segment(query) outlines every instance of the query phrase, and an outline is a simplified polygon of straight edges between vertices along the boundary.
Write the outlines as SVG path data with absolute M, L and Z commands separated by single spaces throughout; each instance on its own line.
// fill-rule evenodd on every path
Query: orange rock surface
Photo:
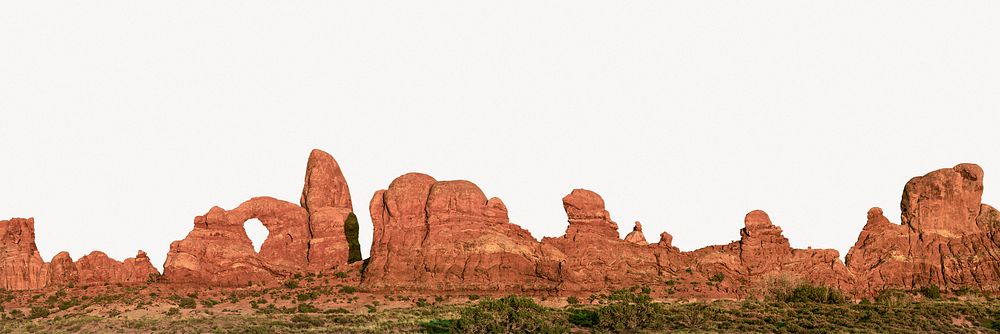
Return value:
M 358 258 L 357 229 L 349 188 L 338 163 L 329 154 L 315 149 L 309 156 L 302 196 L 297 204 L 269 197 L 255 197 L 230 210 L 214 207 L 196 219 L 188 236 L 171 244 L 160 283 L 229 286 L 276 282 L 296 274 L 340 270 L 361 270 L 361 286 L 376 292 L 406 290 L 431 294 L 455 291 L 575 295 L 642 285 L 679 296 L 718 298 L 758 295 L 774 280 L 794 280 L 835 287 L 857 296 L 868 296 L 886 288 L 913 289 L 934 284 L 946 289 L 971 288 L 995 293 L 1000 287 L 1000 212 L 981 202 L 984 172 L 974 164 L 963 164 L 911 179 L 903 189 L 900 224 L 893 224 L 878 207 L 867 212 L 867 223 L 843 262 L 835 249 L 795 249 L 763 210 L 747 213 L 738 241 L 684 252 L 673 246 L 673 236 L 663 231 L 657 243 L 649 243 L 639 221 L 623 239 L 601 196 L 591 190 L 575 189 L 562 199 L 568 225 L 563 236 L 538 239 L 509 220 L 506 205 L 498 198 L 488 198 L 479 187 L 468 181 L 439 181 L 428 175 L 413 172 L 397 177 L 387 188 L 376 192 L 369 203 L 373 232 L 370 256 L 362 264 Z M 64 251 L 47 263 L 42 260 L 34 242 L 34 219 L 0 220 L 0 288 L 20 291 L 72 284 L 139 283 L 159 276 L 144 252 L 120 262 L 96 251 L 75 261 Z M 242 226 L 250 219 L 260 219 L 269 234 L 257 253 Z
M 252 198 L 230 211 L 215 206 L 204 215 L 196 217 L 193 230 L 183 239 L 171 243 L 164 267 L 163 281 L 175 283 L 194 283 L 224 286 L 233 286 L 277 281 L 299 273 L 329 270 L 348 263 L 348 242 L 343 225 L 352 211 L 349 190 L 338 163 L 328 154 L 319 150 L 313 150 L 308 160 L 305 181 L 299 205 L 269 197 Z M 258 219 L 268 231 L 268 236 L 256 252 L 243 226 L 249 219 Z

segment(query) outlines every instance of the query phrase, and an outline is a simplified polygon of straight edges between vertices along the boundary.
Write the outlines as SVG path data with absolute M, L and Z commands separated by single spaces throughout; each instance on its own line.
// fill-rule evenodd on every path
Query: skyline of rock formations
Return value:
M 74 262 L 67 252 L 60 252 L 49 262 L 42 261 L 34 242 L 34 219 L 11 218 L 0 223 L 0 289 L 26 290 L 71 284 L 127 283 L 197 284 L 208 286 L 244 286 L 248 284 L 273 284 L 301 273 L 356 272 L 363 288 L 373 290 L 515 292 L 569 295 L 641 285 L 657 288 L 663 295 L 719 298 L 755 295 L 775 280 L 788 279 L 835 287 L 855 296 L 869 295 L 885 288 L 912 289 L 932 284 L 945 288 L 965 287 L 995 292 L 1000 286 L 1000 212 L 981 202 L 984 171 L 975 164 L 961 164 L 913 178 L 905 185 L 901 199 L 901 224 L 891 223 L 877 206 L 868 211 L 868 220 L 843 262 L 835 249 L 795 249 L 763 210 L 748 212 L 738 240 L 684 252 L 673 246 L 672 236 L 664 230 L 656 242 L 647 238 L 640 222 L 623 238 L 599 194 L 585 189 L 574 189 L 562 199 L 568 222 L 563 236 L 537 239 L 527 230 L 510 222 L 503 200 L 487 197 L 477 185 L 466 180 L 440 181 L 424 173 L 405 173 L 374 194 L 369 204 L 373 236 L 369 257 L 361 261 L 357 232 L 359 227 L 348 185 L 336 160 L 324 151 L 314 149 L 309 156 L 299 205 L 269 197 L 253 197 L 230 211 L 216 206 L 194 219 L 193 228 L 184 239 L 171 242 L 161 277 L 143 251 L 121 263 L 96 250 Z M 258 253 L 254 250 L 243 223 L 257 217 L 269 232 Z

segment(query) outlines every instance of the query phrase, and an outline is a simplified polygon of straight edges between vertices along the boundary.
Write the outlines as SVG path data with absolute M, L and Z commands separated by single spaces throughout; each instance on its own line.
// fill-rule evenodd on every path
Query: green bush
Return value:
M 295 297 L 299 301 L 303 301 L 312 300 L 318 298 L 319 294 L 318 292 L 314 291 L 309 291 L 311 292 L 300 293 Z
M 318 308 L 311 304 L 307 303 L 297 304 L 297 312 L 300 313 L 319 313 L 320 311 Z
M 287 288 L 290 289 L 294 289 L 298 287 L 299 285 L 299 281 L 294 279 L 291 279 L 286 281 L 282 284 Z
M 940 289 L 936 284 L 932 284 L 929 286 L 921 287 L 919 291 L 923 296 L 929 299 L 941 299 L 941 294 Z
M 814 285 L 807 283 L 796 285 L 791 291 L 782 291 L 778 292 L 773 296 L 775 300 L 783 302 L 821 303 L 822 304 L 841 304 L 846 302 L 846 298 L 840 290 L 833 288 L 824 286 Z
M 362 260 L 362 256 L 360 246 L 358 239 L 359 235 L 359 224 L 356 216 L 352 211 L 348 216 L 344 223 L 345 236 L 348 242 L 349 248 L 349 254 L 348 262 L 351 263 Z
M 340 294 L 341 293 L 352 294 L 356 292 L 357 292 L 357 288 L 356 288 L 352 286 L 345 286 L 347 285 L 343 286 L 339 289 Z
M 295 327 L 316 327 L 321 326 L 326 322 L 321 318 L 315 317 L 302 314 L 296 314 L 289 319 L 298 326 Z
M 595 327 L 615 332 L 633 332 L 639 329 L 649 329 L 658 328 L 661 324 L 659 320 L 662 310 L 661 305 L 654 303 L 648 293 L 636 293 L 637 289 L 618 290 L 605 298 L 606 303 L 596 311 L 596 322 Z
M 32 306 L 30 309 L 29 318 L 32 319 L 41 318 L 45 318 L 49 316 L 50 312 L 48 308 L 44 307 L 36 306 Z
M 149 274 L 148 275 L 146 281 L 147 284 L 155 283 L 159 281 L 161 277 L 161 274 L 157 273 L 151 273 Z
M 349 311 L 343 308 L 331 308 L 333 309 L 328 309 L 322 312 L 325 314 L 346 314 L 350 313 Z
M 570 296 L 566 300 L 568 304 L 573 305 L 579 304 L 580 302 L 579 298 L 578 298 L 574 296 Z
M 61 302 L 57 305 L 60 310 L 66 310 L 72 307 L 79 305 L 80 303 L 79 299 L 75 298 Z
M 221 301 L 217 301 L 212 299 L 204 299 L 206 300 L 202 300 L 201 303 L 204 307 L 209 308 L 211 308 L 215 306 L 216 305 L 221 303 Z
M 192 309 L 196 308 L 197 303 L 195 299 L 191 297 L 182 297 L 178 298 L 177 303 L 180 308 Z
M 900 305 L 906 303 L 911 299 L 909 295 L 905 292 L 900 290 L 890 289 L 880 291 L 876 296 L 875 299 L 876 304 L 886 305 L 891 307 Z
M 438 334 L 447 334 L 452 333 L 452 329 L 455 325 L 455 320 L 449 319 L 435 319 L 428 322 L 421 323 L 421 328 L 423 333 Z
M 475 306 L 466 308 L 461 311 L 461 317 L 455 321 L 451 329 L 458 333 L 564 333 L 568 331 L 565 325 L 549 317 L 549 311 L 536 303 L 532 299 L 513 296 L 498 299 L 488 298 L 481 301 Z
M 569 313 L 568 319 L 571 324 L 582 327 L 594 327 L 598 322 L 598 314 L 596 311 L 584 309 L 572 309 L 568 311 Z

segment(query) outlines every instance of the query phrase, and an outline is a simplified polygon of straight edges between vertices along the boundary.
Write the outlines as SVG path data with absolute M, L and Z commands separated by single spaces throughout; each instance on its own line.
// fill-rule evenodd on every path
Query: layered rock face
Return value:
M 757 210 L 747 214 L 744 220 L 745 227 L 740 231 L 741 239 L 722 246 L 712 246 L 690 252 L 699 271 L 709 278 L 716 276 L 733 278 L 717 285 L 721 291 L 739 295 L 760 294 L 760 289 L 773 279 L 786 279 L 843 288 L 851 286 L 854 280 L 853 276 L 840 259 L 838 251 L 830 249 L 796 249 L 791 247 L 781 228 L 773 224 L 765 212 Z
M 359 230 L 348 187 L 338 163 L 329 154 L 315 149 L 309 156 L 302 195 L 298 204 L 269 197 L 254 197 L 231 210 L 215 207 L 194 219 L 194 228 L 184 239 L 171 243 L 161 282 L 217 286 L 244 286 L 248 283 L 270 283 L 300 273 L 362 268 L 361 286 L 376 291 L 407 290 L 426 293 L 457 291 L 575 295 L 645 285 L 666 296 L 722 298 L 761 295 L 774 279 L 808 282 L 835 287 L 857 296 L 867 296 L 887 288 L 912 289 L 934 284 L 948 290 L 963 287 L 1000 292 L 1000 211 L 982 203 L 983 171 L 977 165 L 963 164 L 911 179 L 903 189 L 901 224 L 892 224 L 878 207 L 868 211 L 867 223 L 843 263 L 834 249 L 795 249 L 763 210 L 747 213 L 739 240 L 685 252 L 672 245 L 673 236 L 663 231 L 657 243 L 649 243 L 639 221 L 623 239 L 602 198 L 592 190 L 576 189 L 562 199 L 568 222 L 564 235 L 536 240 L 528 231 L 510 222 L 505 204 L 498 198 L 488 198 L 479 187 L 468 181 L 439 181 L 426 174 L 412 173 L 395 178 L 387 189 L 376 192 L 369 205 L 374 232 L 370 256 L 361 266 L 360 247 L 357 241 Z M 34 219 L 0 220 L 0 289 L 23 290 L 74 284 L 139 283 L 159 275 L 143 251 L 119 263 L 98 250 L 75 261 L 63 251 L 46 264 L 35 246 Z M 259 219 L 270 233 L 257 253 L 242 226 L 250 219 Z
M 75 276 L 78 283 L 86 285 L 110 282 L 121 283 L 138 283 L 145 282 L 153 275 L 160 274 L 152 265 L 145 252 L 139 250 L 135 258 L 128 258 L 121 262 L 110 258 L 103 252 L 95 251 L 77 260 L 75 266 L 75 273 L 69 272 L 69 276 Z M 52 263 L 56 263 L 55 257 Z M 72 282 L 72 278 L 67 281 Z
M 308 212 L 308 226 L 310 234 L 308 253 L 309 268 L 314 271 L 331 268 L 341 264 L 360 260 L 360 244 L 358 244 L 356 231 L 352 238 L 345 237 L 345 224 L 352 215 L 353 207 L 348 186 L 339 165 L 331 155 L 319 150 L 313 150 L 308 160 L 307 169 L 300 205 Z M 356 218 L 352 219 L 351 228 L 357 228 Z M 348 258 L 351 253 L 358 254 L 353 258 Z
M 206 215 L 195 217 L 194 228 L 185 239 L 173 242 L 164 265 L 164 280 L 168 282 L 219 285 L 245 285 L 249 283 L 269 283 L 298 273 L 328 270 L 348 263 L 350 245 L 357 244 L 356 235 L 349 243 L 344 227 L 353 211 L 347 184 L 339 166 L 331 155 L 314 149 L 310 155 L 300 205 L 268 197 L 254 197 L 230 211 L 214 206 Z M 257 253 L 243 226 L 249 219 L 258 219 L 268 231 L 268 236 Z
M 868 221 L 845 259 L 850 269 L 859 276 L 858 293 L 869 293 L 888 288 L 910 289 L 933 284 L 945 288 L 969 287 L 985 291 L 997 291 L 1000 283 L 1000 213 L 992 207 L 981 203 L 984 173 L 980 167 L 972 164 L 961 164 L 952 168 L 938 170 L 910 180 L 905 187 L 901 202 L 901 225 L 894 224 L 884 217 L 880 208 L 874 208 L 868 212 Z
M 623 241 L 600 195 L 588 190 L 577 189 L 562 199 L 569 223 L 564 236 L 537 241 L 526 231 L 508 222 L 506 210 L 499 199 L 487 199 L 478 187 L 467 181 L 438 181 L 424 174 L 410 173 L 395 179 L 388 189 L 376 192 L 370 207 L 375 231 L 371 255 L 362 280 L 364 287 L 377 290 L 400 289 L 420 291 L 499 291 L 510 292 L 539 291 L 560 294 L 575 294 L 636 286 L 670 286 L 671 293 L 719 297 L 745 295 L 755 292 L 753 288 L 771 278 L 786 275 L 793 279 L 848 288 L 854 279 L 834 250 L 793 249 L 763 211 L 754 211 L 747 215 L 741 239 L 727 245 L 706 247 L 693 252 L 682 252 L 672 245 L 672 237 L 664 231 L 658 243 L 648 244 L 638 223 Z M 711 282 L 711 286 L 688 285 L 673 287 L 676 282 Z
M 0 230 L 3 234 L 0 243 L 0 287 L 9 290 L 27 290 L 71 284 L 129 283 L 144 282 L 152 275 L 160 274 L 151 264 L 145 253 L 140 251 L 136 258 L 130 258 L 121 263 L 108 257 L 102 252 L 96 251 L 74 262 L 68 252 L 60 252 L 48 263 L 44 262 L 37 250 L 35 243 L 33 219 L 14 218 L 6 221 L 0 221 Z
M 558 238 L 543 238 L 542 242 L 546 249 L 558 250 L 549 252 L 550 259 L 559 263 L 561 281 L 558 288 L 563 291 L 595 291 L 625 286 L 658 284 L 662 277 L 660 268 L 652 247 L 625 241 L 619 237 L 617 224 L 610 219 L 610 214 L 605 208 L 605 202 L 597 193 L 583 189 L 576 189 L 562 199 L 569 225 L 564 235 Z
M 564 198 L 564 207 L 569 218 L 569 227 L 562 238 L 544 238 L 542 243 L 556 248 L 565 256 L 559 259 L 563 280 L 559 287 L 566 292 L 616 289 L 639 285 L 652 286 L 667 286 L 670 291 L 684 294 L 715 297 L 728 296 L 743 296 L 757 292 L 758 287 L 779 276 L 787 276 L 791 279 L 841 287 L 851 286 L 853 276 L 839 259 L 839 254 L 834 250 L 792 249 L 780 228 L 772 224 L 767 214 L 762 211 L 753 211 L 746 216 L 740 240 L 726 245 L 705 247 L 691 252 L 682 252 L 672 245 L 672 236 L 665 231 L 657 244 L 646 244 L 641 225 L 637 223 L 632 232 L 623 240 L 618 238 L 616 226 L 605 209 L 603 200 L 595 193 L 579 188 Z M 696 283 L 675 286 L 679 282 Z
M 648 244 L 643 233 L 641 223 L 636 221 L 632 231 L 625 237 L 625 241 L 633 243 L 640 245 L 646 245 Z
M 380 289 L 396 288 L 440 291 L 445 290 L 527 291 L 546 290 L 555 286 L 556 268 L 544 268 L 543 253 L 539 244 L 527 231 L 509 222 L 506 207 L 499 198 L 488 199 L 477 186 L 467 181 L 437 181 L 428 175 L 411 173 L 399 177 L 392 182 L 387 190 L 378 191 L 372 199 L 370 207 L 374 230 L 371 257 L 364 273 L 363 283 L 367 288 Z
M 16 290 L 37 289 L 45 286 L 47 282 L 47 268 L 39 253 L 35 244 L 34 225 L 34 219 L 13 218 L 9 220 L 0 221 L 0 287 L 9 290 Z

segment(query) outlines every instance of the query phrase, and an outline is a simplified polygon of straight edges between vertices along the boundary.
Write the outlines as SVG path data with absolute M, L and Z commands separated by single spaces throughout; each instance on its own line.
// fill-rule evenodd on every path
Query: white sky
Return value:
M 987 171 L 985 202 L 1000 204 L 1000 37 L 1000 5 L 995 1 L 530 1 L 363 1 L 3 1 L 0 11 L 0 217 L 36 217 L 37 244 L 45 260 L 64 249 L 77 258 L 97 248 L 120 260 L 142 249 L 161 267 L 170 242 L 185 237 L 194 219 L 215 204 L 230 209 L 252 196 L 267 195 L 298 203 L 309 149 L 318 147 L 334 155 L 344 168 L 361 224 L 361 244 L 367 257 L 372 232 L 367 207 L 372 194 L 406 171 L 420 171 L 442 179 L 469 179 L 507 204 L 512 222 L 528 228 L 536 238 L 562 235 L 566 225 L 560 198 L 576 187 L 592 188 L 604 197 L 623 234 L 639 219 L 652 242 L 666 229 L 684 251 L 738 239 L 744 213 L 764 208 L 796 247 L 837 248 L 843 254 L 855 242 L 869 207 L 881 205 L 896 223 L 902 187 L 909 178 L 962 162 L 978 162 Z

